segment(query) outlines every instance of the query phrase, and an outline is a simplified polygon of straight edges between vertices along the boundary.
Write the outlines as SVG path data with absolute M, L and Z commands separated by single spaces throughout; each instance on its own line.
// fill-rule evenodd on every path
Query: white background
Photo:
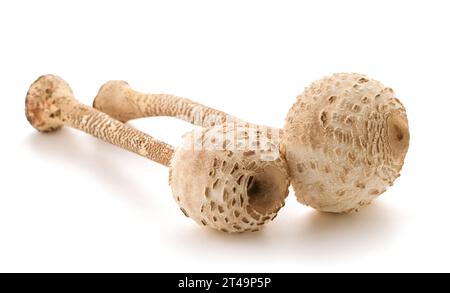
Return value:
M 0 87 L 1 91 L 0 196 L 0 272 L 10 272 L 347 272 L 450 271 L 449 111 L 450 25 L 450 5 L 447 1 L 212 1 L 4 1 L 0 2 Z M 393 88 L 406 107 L 410 123 L 411 143 L 402 175 L 391 188 L 370 206 L 355 214 L 339 216 L 319 213 L 296 202 L 293 192 L 276 220 L 259 233 L 228 235 L 202 228 L 183 216 L 171 196 L 166 168 L 71 129 L 47 135 L 37 133 L 24 118 L 24 99 L 29 85 L 40 75 L 50 73 L 59 75 L 69 82 L 80 101 L 90 105 L 101 84 L 111 79 L 126 79 L 135 89 L 145 92 L 177 94 L 229 112 L 246 120 L 282 127 L 288 109 L 305 86 L 324 75 L 345 71 L 364 73 Z M 177 146 L 182 134 L 193 126 L 170 118 L 151 118 L 134 121 L 132 125 Z

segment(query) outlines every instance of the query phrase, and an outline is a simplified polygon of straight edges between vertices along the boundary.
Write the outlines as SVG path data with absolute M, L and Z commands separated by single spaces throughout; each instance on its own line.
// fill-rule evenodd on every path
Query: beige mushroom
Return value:
M 379 82 L 360 74 L 339 73 L 322 79 L 313 83 L 299 96 L 287 116 L 282 145 L 288 163 L 293 185 L 299 201 L 322 211 L 335 212 L 351 211 L 369 203 L 387 189 L 400 174 L 409 143 L 408 123 L 405 110 L 391 88 L 386 87 Z
M 286 159 L 291 180 L 298 200 L 303 203 L 321 211 L 332 212 L 349 212 L 369 203 L 387 189 L 399 175 L 409 146 L 409 136 L 408 123 L 404 107 L 396 97 L 392 89 L 364 75 L 355 73 L 339 73 L 314 82 L 299 96 L 287 116 L 280 143 L 281 153 Z M 163 115 L 179 117 L 194 124 L 203 125 L 204 121 L 238 121 L 237 118 L 188 100 L 169 95 L 142 94 L 131 89 L 125 82 L 111 81 L 102 87 L 94 102 L 94 107 L 124 121 L 142 117 Z M 205 119 L 212 115 L 216 115 L 217 119 Z
M 176 151 L 171 162 L 170 179 L 173 195 L 187 216 L 191 217 L 197 222 L 227 232 L 256 231 L 264 224 L 275 217 L 278 211 L 284 204 L 284 200 L 288 193 L 289 182 L 286 163 L 279 155 L 278 145 L 272 142 L 269 135 L 263 130 L 250 126 L 243 127 L 229 122 L 215 126 L 201 129 L 197 132 L 193 131 L 184 136 L 182 145 Z
M 81 130 L 115 145 L 133 152 L 169 167 L 169 181 L 174 197 L 184 214 L 190 217 L 200 224 L 227 232 L 256 231 L 275 217 L 278 211 L 284 204 L 284 200 L 287 195 L 289 183 L 285 162 L 278 155 L 278 146 L 271 141 L 271 133 L 252 126 L 243 127 L 239 125 L 228 123 L 187 133 L 183 139 L 183 143 L 176 150 L 171 146 L 137 130 L 127 126 L 105 114 L 82 104 L 75 99 L 69 85 L 59 77 L 52 75 L 41 76 L 31 85 L 26 98 L 26 116 L 30 123 L 39 131 L 46 132 L 57 130 L 64 125 Z
M 242 120 L 223 112 L 203 105 L 190 100 L 172 95 L 164 94 L 145 94 L 135 91 L 124 81 L 109 81 L 102 86 L 94 100 L 93 107 L 98 110 L 107 113 L 111 116 L 123 122 L 139 118 L 155 116 L 164 116 L 177 117 L 193 124 L 205 127 L 211 126 L 228 122 L 232 123 L 235 122 L 241 123 Z
M 40 77 L 31 85 L 26 97 L 26 116 L 31 125 L 38 130 L 42 132 L 51 132 L 59 129 L 64 125 L 75 128 L 88 133 L 98 138 L 133 152 L 164 165 L 168 165 L 173 155 L 174 151 L 173 147 L 158 140 L 135 129 L 131 128 L 103 113 L 80 103 L 74 97 L 71 89 L 67 83 L 59 77 L 52 75 L 46 75 Z

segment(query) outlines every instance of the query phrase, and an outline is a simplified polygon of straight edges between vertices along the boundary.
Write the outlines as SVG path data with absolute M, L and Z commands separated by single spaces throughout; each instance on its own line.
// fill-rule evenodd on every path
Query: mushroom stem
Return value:
M 247 123 L 240 119 L 226 113 L 190 100 L 172 95 L 166 94 L 146 94 L 135 91 L 124 81 L 109 81 L 101 87 L 93 103 L 93 107 L 123 122 L 139 118 L 155 116 L 165 116 L 176 117 L 195 125 L 206 127 L 222 124 L 226 122 L 235 123 Z
M 107 81 L 100 89 L 92 104 L 94 108 L 107 114 L 112 117 L 125 123 L 130 120 L 141 118 L 159 116 L 164 116 L 175 117 L 195 125 L 201 126 L 206 128 L 227 123 L 239 125 L 243 127 L 253 127 L 265 132 L 273 142 L 279 145 L 283 134 L 283 129 L 276 128 L 264 125 L 259 125 L 247 122 L 224 112 L 206 106 L 188 99 L 168 94 L 146 94 L 138 92 L 131 88 L 127 82 L 123 81 Z
M 27 94 L 26 101 L 26 115 L 29 122 L 38 130 L 42 132 L 48 132 L 60 129 L 64 125 L 81 130 L 109 143 L 135 153 L 166 166 L 168 166 L 171 159 L 174 153 L 174 148 L 170 145 L 160 141 L 140 131 L 125 125 L 119 121 L 99 111 L 85 105 L 75 99 L 71 89 L 67 83 L 59 77 L 52 75 L 46 75 L 38 78 L 31 86 Z

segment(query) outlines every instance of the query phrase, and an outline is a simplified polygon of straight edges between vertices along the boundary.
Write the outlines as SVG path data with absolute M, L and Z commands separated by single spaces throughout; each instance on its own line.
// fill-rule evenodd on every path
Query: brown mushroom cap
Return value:
M 285 154 L 293 186 L 299 201 L 321 211 L 334 212 L 345 212 L 354 210 L 369 203 L 387 189 L 400 174 L 409 144 L 409 134 L 407 116 L 404 108 L 391 89 L 364 75 L 353 73 L 339 73 L 314 82 L 302 93 L 288 113 L 282 139 L 282 152 Z
M 256 126 L 238 127 L 234 124 L 225 124 L 189 132 L 184 136 L 182 145 L 177 149 L 171 162 L 170 175 L 170 183 L 175 199 L 186 216 L 190 217 L 198 223 L 207 226 L 226 232 L 233 232 L 256 231 L 263 225 L 274 218 L 279 210 L 284 204 L 284 200 L 288 193 L 289 181 L 284 159 L 280 157 L 277 145 L 265 131 L 258 130 Z
M 25 113 L 28 120 L 33 127 L 42 132 L 49 132 L 60 129 L 63 125 L 63 123 L 60 118 L 61 110 L 57 105 L 60 100 L 67 100 L 68 103 L 72 103 L 73 95 L 71 88 L 64 80 L 57 76 L 53 75 L 43 75 L 34 82 L 27 93 L 25 104 Z

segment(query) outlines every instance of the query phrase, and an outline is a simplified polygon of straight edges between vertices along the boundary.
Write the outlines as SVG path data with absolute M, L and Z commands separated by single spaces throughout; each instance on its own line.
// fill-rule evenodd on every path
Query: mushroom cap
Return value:
M 36 80 L 30 87 L 26 97 L 25 106 L 25 111 L 27 119 L 33 127 L 42 132 L 51 132 L 59 129 L 64 125 L 60 118 L 61 110 L 57 105 L 61 99 L 73 100 L 73 94 L 71 88 L 64 80 L 57 76 L 53 75 L 43 75 Z
M 279 156 L 278 143 L 274 142 L 271 131 L 267 132 L 255 126 L 239 126 L 231 123 L 227 123 L 207 128 L 197 129 L 184 135 L 182 144 L 176 151 L 171 161 L 169 181 L 171 186 L 173 195 L 185 215 L 202 225 L 226 232 L 257 231 L 266 223 L 275 218 L 279 209 L 284 205 L 284 200 L 288 194 L 289 180 L 287 172 L 287 167 L 283 158 Z
M 109 115 L 122 122 L 126 122 L 135 117 L 136 115 L 136 107 L 131 101 L 130 97 L 134 92 L 127 82 L 118 80 L 109 81 L 102 86 L 99 91 L 93 102 L 93 108 L 94 108 L 108 114 Z
M 395 179 L 399 176 L 409 144 L 409 136 L 408 123 L 405 109 L 392 90 L 379 82 L 364 75 L 353 73 L 338 73 L 314 82 L 299 96 L 287 115 L 282 142 L 282 151 L 286 157 L 292 182 L 298 201 L 321 211 L 332 212 L 345 212 L 356 210 L 361 206 L 368 204 L 392 185 Z

